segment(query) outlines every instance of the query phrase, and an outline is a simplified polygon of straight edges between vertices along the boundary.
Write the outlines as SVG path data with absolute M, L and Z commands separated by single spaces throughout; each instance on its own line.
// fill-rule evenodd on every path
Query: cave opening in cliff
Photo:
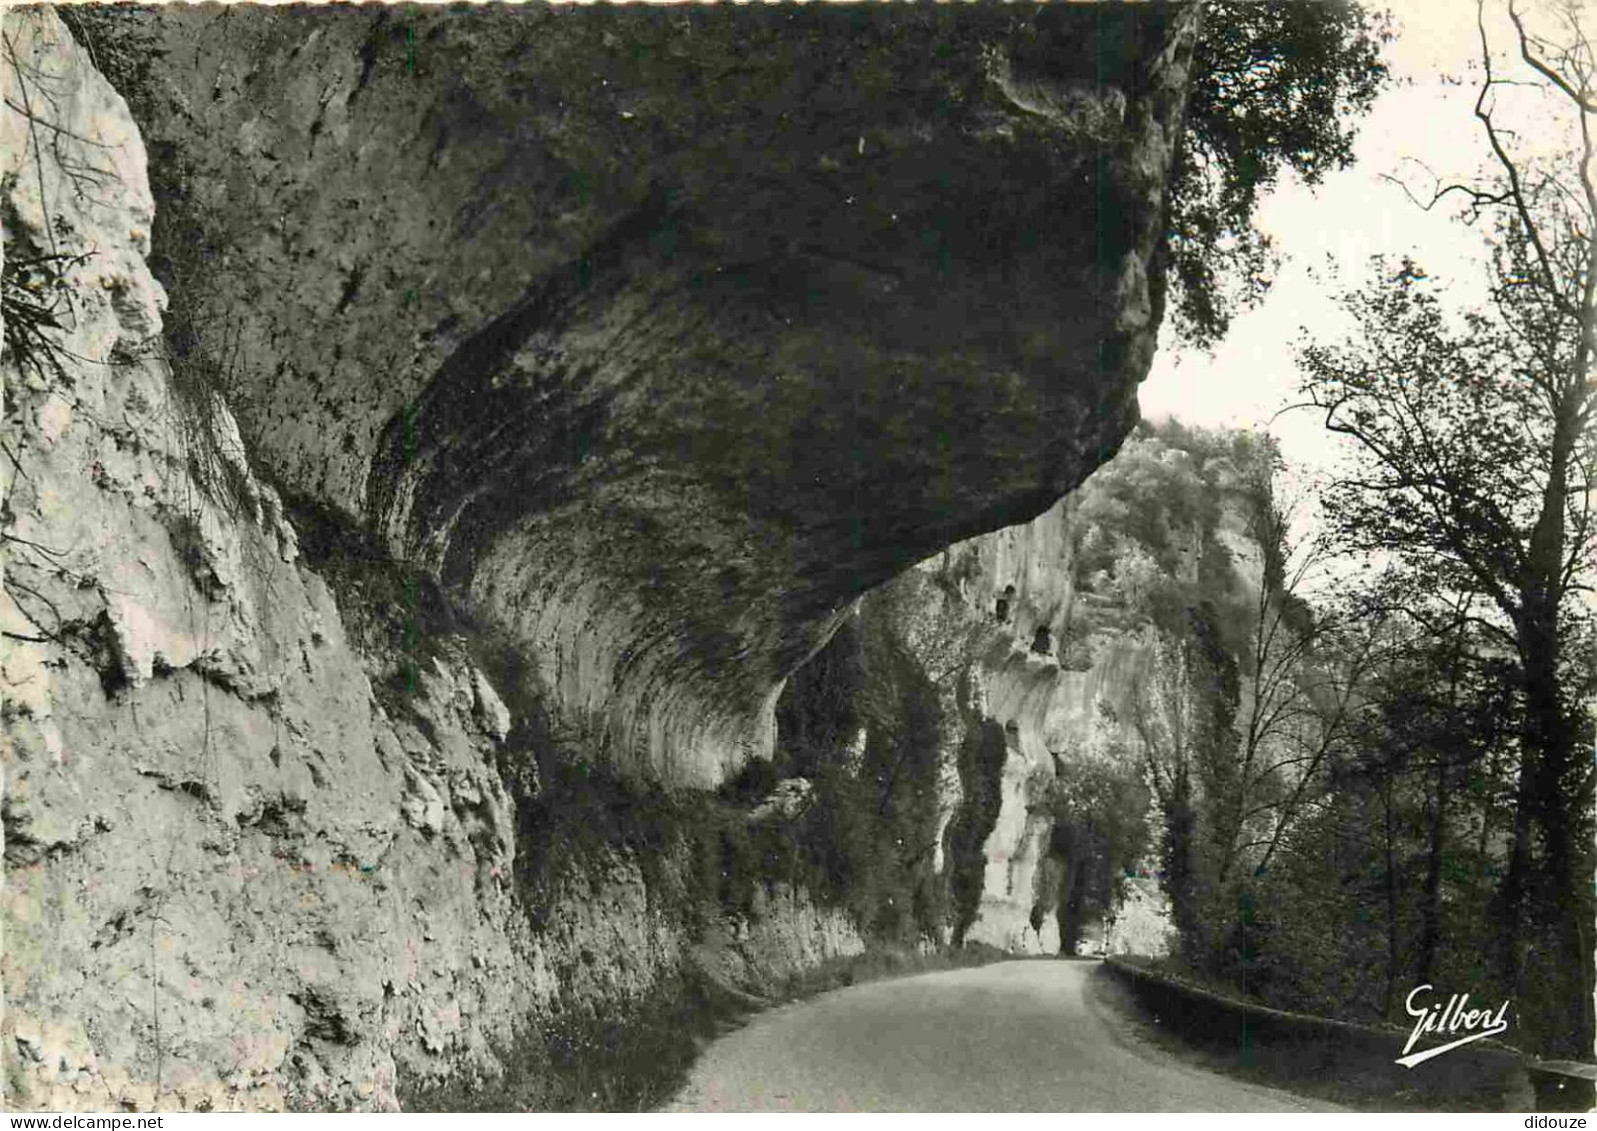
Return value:
M 996 600 L 995 615 L 998 623 L 1003 624 L 1008 622 L 1010 613 L 1010 606 L 1016 592 L 1014 584 L 1010 584 L 1005 587 L 1002 595 Z

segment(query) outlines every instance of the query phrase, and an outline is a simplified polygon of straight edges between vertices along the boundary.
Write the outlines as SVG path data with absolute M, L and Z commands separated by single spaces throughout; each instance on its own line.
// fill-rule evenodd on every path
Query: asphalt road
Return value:
M 1093 978 L 1099 964 L 1081 961 L 1018 961 L 855 986 L 762 1013 L 708 1047 L 668 1111 L 1218 1111 L 1277 1112 L 1335 1109 L 1284 1092 L 1243 1083 L 1184 1063 L 1142 1036 L 1142 1024 Z

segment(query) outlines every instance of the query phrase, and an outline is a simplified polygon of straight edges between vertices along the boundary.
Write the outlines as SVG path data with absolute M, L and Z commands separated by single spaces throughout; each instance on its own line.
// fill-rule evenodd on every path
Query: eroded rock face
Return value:
M 1202 570 L 1227 614 L 1244 623 L 1263 585 L 1263 554 L 1249 519 L 1250 481 L 1217 465 L 1207 473 L 1214 501 L 1212 515 L 1185 515 L 1158 535 L 1170 545 L 1170 563 L 1156 562 L 1132 542 L 1116 543 L 1110 530 L 1160 487 L 1153 480 L 1106 510 L 1095 481 L 1027 523 L 956 543 L 868 597 L 863 608 L 903 639 L 940 697 L 943 831 L 939 853 L 963 834 L 958 822 L 976 819 L 980 853 L 967 852 L 981 870 L 962 937 L 1011 952 L 1049 955 L 1060 950 L 1059 908 L 1078 863 L 1054 839 L 1058 785 L 1092 764 L 1121 766 L 1136 777 L 1143 763 L 1134 718 L 1139 687 L 1159 684 L 1159 634 L 1142 591 L 1151 582 L 1194 586 Z M 1146 873 L 1130 884 L 1110 940 L 1115 949 L 1162 953 L 1168 924 L 1157 879 Z M 959 770 L 962 746 L 982 727 L 1003 735 L 1003 753 L 989 781 L 971 783 L 969 767 Z M 1200 457 L 1152 437 L 1129 441 L 1122 458 L 1186 468 Z M 1080 559 L 1093 545 L 1118 547 L 1100 576 L 1089 576 Z M 970 813 L 972 792 L 985 793 L 985 812 Z M 1253 690 L 1245 674 L 1238 693 L 1245 704 Z M 938 856 L 937 869 L 963 865 Z M 1155 846 L 1143 872 L 1154 869 Z
M 161 186 L 155 238 L 188 321 L 241 360 L 214 386 L 167 362 L 143 145 L 122 101 L 46 9 L 7 15 L 2 199 L 7 257 L 49 258 L 40 285 L 64 296 L 59 367 L 6 356 L 0 680 L 6 874 L 0 1067 L 10 1105 L 55 1108 L 394 1107 L 434 1086 L 536 1076 L 513 1054 L 595 1018 L 630 1018 L 689 977 L 745 993 L 866 945 L 848 913 L 756 876 L 729 894 L 696 822 L 652 810 L 648 844 L 573 826 L 612 815 L 606 795 L 560 826 L 565 799 L 538 771 L 593 754 L 671 783 L 705 783 L 762 748 L 775 689 L 853 594 L 949 539 L 1041 510 L 1120 442 L 1158 315 L 1147 272 L 1190 28 L 1166 10 L 1044 12 L 809 13 L 607 12 L 170 11 L 143 18 L 167 47 L 139 93 Z M 395 594 L 370 579 L 336 591 L 269 481 L 352 514 L 434 574 L 532 662 L 525 687 L 444 634 L 405 658 L 353 628 Z M 13 109 L 38 94 L 48 117 L 34 124 Z M 560 742 L 528 725 L 548 705 Z M 770 799 L 773 814 L 804 804 L 793 789 Z
M 1032 522 L 957 544 L 921 568 L 957 580 L 959 597 L 985 625 L 990 642 L 972 672 L 986 715 L 1003 725 L 1007 739 L 996 818 L 982 848 L 985 861 L 979 906 L 966 937 L 1009 951 L 1052 955 L 1061 949 L 1057 910 L 1061 872 L 1076 862 L 1050 856 L 1054 820 L 1051 791 L 1065 765 L 1087 759 L 1126 756 L 1127 727 L 1106 722 L 1101 706 L 1124 707 L 1140 672 L 1150 660 L 1149 643 L 1134 632 L 1102 631 L 1077 592 L 1072 567 L 1072 534 L 1079 525 L 1071 500 L 1063 500 Z M 1003 622 L 998 621 L 1000 601 L 1007 602 Z
M 1150 272 L 1197 15 L 1189 8 L 1096 5 L 1019 9 L 728 8 L 423 10 L 165 9 L 142 18 L 158 49 L 135 103 L 157 157 L 163 228 L 184 302 L 243 345 L 232 401 L 256 454 L 281 482 L 353 514 L 529 650 L 533 676 L 568 728 L 617 765 L 672 783 L 708 784 L 769 749 L 771 706 L 787 672 L 822 642 L 848 600 L 948 542 L 1036 515 L 1113 453 L 1135 418 L 1134 389 L 1150 362 L 1162 299 Z
M 585 1017 L 628 1018 L 665 988 L 700 969 L 746 992 L 864 945 L 850 920 L 791 888 L 767 894 L 743 915 L 696 907 L 682 838 L 643 855 L 622 845 L 566 846 L 558 861 L 533 860 L 520 814 L 540 793 L 536 766 L 517 730 L 527 721 L 455 636 L 431 639 L 398 691 L 375 686 L 395 665 L 385 646 L 351 633 L 361 599 L 382 611 L 371 562 L 364 591 L 335 592 L 309 564 L 275 491 L 255 476 L 225 399 L 186 392 L 159 343 L 164 297 L 145 264 L 152 214 L 144 148 L 123 102 L 48 9 L 6 12 L 0 124 L 0 216 L 4 216 L 7 301 L 47 308 L 58 325 L 1 364 L 4 454 L 0 464 L 0 757 L 4 858 L 0 1087 L 9 1110 L 395 1109 L 404 1097 L 444 1083 L 466 1091 L 504 1081 L 514 1048 L 545 1049 L 547 1038 Z M 528 1103 L 574 1102 L 539 1089 L 548 1064 L 523 1057 L 512 1066 Z
M 873 594 L 865 608 L 892 609 L 896 627 L 936 686 L 945 725 L 939 735 L 945 835 L 939 836 L 939 868 L 976 867 L 971 904 L 955 912 L 966 921 L 961 938 L 1018 954 L 1055 954 L 1061 948 L 1056 909 L 1062 861 L 1050 859 L 1053 790 L 1064 759 L 1101 757 L 1121 734 L 1103 727 L 1099 705 L 1122 701 L 1146 655 L 1136 635 L 1100 639 L 1096 656 L 1064 654 L 1082 615 L 1072 571 L 1071 546 L 1075 510 L 1067 498 L 1031 522 L 958 543 L 887 586 L 903 595 L 889 605 Z M 987 782 L 972 781 L 959 751 L 983 728 L 1002 737 L 1003 751 Z M 974 821 L 975 840 L 960 859 L 961 822 Z M 986 794 L 984 812 L 967 812 L 976 793 Z M 956 859 L 942 860 L 945 841 Z

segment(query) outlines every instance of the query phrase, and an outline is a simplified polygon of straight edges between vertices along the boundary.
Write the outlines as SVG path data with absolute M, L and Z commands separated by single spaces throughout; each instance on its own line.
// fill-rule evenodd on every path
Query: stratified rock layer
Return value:
M 786 674 L 824 639 L 847 601 L 946 543 L 1036 515 L 1112 454 L 1136 417 L 1134 390 L 1150 362 L 1162 301 L 1151 271 L 1196 21 L 1195 10 L 1143 4 L 1039 7 L 510 9 L 166 9 L 144 18 L 153 58 L 134 103 L 158 158 L 161 230 L 178 299 L 245 358 L 230 393 L 253 452 L 281 482 L 355 515 L 523 645 L 563 724 L 616 765 L 671 783 L 708 784 L 770 747 L 771 706 Z

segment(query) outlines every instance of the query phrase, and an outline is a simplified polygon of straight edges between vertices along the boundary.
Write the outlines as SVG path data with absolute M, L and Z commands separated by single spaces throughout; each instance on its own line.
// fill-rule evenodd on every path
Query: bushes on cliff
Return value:
M 518 887 L 535 928 L 544 929 L 544 911 L 564 880 L 613 852 L 638 860 L 649 888 L 700 937 L 722 916 L 753 916 L 758 893 L 785 884 L 826 905 L 847 909 L 863 934 L 881 941 L 910 944 L 939 935 L 945 917 L 940 878 L 931 870 L 937 815 L 935 764 L 940 718 L 926 679 L 885 633 L 871 638 L 861 620 L 849 619 L 825 648 L 791 680 L 778 708 L 780 740 L 773 762 L 754 761 L 715 794 L 673 793 L 626 781 L 568 751 L 548 728 L 511 737 L 538 758 L 538 789 L 518 799 Z M 778 785 L 802 777 L 808 788 L 779 796 Z M 531 709 L 519 729 L 536 728 L 542 713 Z M 856 739 L 868 719 L 867 738 L 861 750 Z
M 1283 832 L 1316 794 L 1300 785 L 1328 753 L 1328 729 L 1316 725 L 1315 707 L 1335 704 L 1336 690 L 1305 665 L 1308 623 L 1302 605 L 1286 589 L 1287 525 L 1271 489 L 1279 458 L 1270 442 L 1251 436 L 1166 426 L 1144 429 L 1081 493 L 1074 568 L 1079 588 L 1113 603 L 1124 622 L 1122 630 L 1147 640 L 1146 659 L 1113 712 L 1131 729 L 1157 814 L 1161 879 L 1180 938 L 1182 956 L 1196 968 L 1237 974 L 1256 958 L 1251 870 L 1266 861 Z M 1257 554 L 1232 550 L 1238 534 Z
M 775 709 L 780 742 L 780 770 L 803 777 L 846 760 L 846 752 L 862 721 L 862 698 L 866 669 L 863 631 L 857 616 L 848 617 L 840 626 L 825 646 L 791 675 Z
M 445 640 L 470 628 L 433 579 L 394 560 L 372 535 L 352 527 L 347 520 L 319 502 L 285 491 L 284 501 L 298 536 L 301 553 L 336 593 L 349 640 L 376 667 L 376 691 L 391 706 L 414 695 L 422 665 L 438 655 Z M 505 680 L 499 686 L 513 686 Z
M 967 728 L 966 737 L 959 750 L 957 764 L 962 793 L 962 803 L 946 831 L 953 940 L 956 946 L 963 945 L 965 933 L 974 923 L 979 909 L 986 862 L 984 846 L 1000 812 L 1002 769 L 1008 751 L 1004 727 L 994 719 L 982 719 Z
M 55 252 L 39 252 L 24 248 L 19 240 L 8 240 L 0 273 L 0 323 L 3 327 L 4 353 L 24 378 L 46 381 L 59 380 L 63 374 L 57 337 L 64 329 L 62 320 L 73 316 L 71 291 L 66 272 L 88 260 L 86 255 L 73 256 Z M 20 225 L 7 216 L 6 229 L 14 234 Z
M 150 68 L 159 51 L 156 38 L 135 18 L 142 8 L 131 4 L 101 5 L 63 5 L 56 9 L 56 13 L 80 45 L 87 51 L 94 66 L 129 103 L 148 89 Z
M 1271 440 L 1244 432 L 1208 432 L 1169 422 L 1157 425 L 1141 423 L 1118 455 L 1081 487 L 1069 538 L 1073 589 L 1119 611 L 1129 632 L 1147 627 L 1177 639 L 1187 636 L 1193 625 L 1190 611 L 1207 603 L 1216 612 L 1210 624 L 1219 646 L 1238 656 L 1247 650 L 1257 595 L 1241 588 L 1231 549 L 1221 534 L 1226 512 L 1252 517 L 1272 506 L 1269 483 L 1280 458 Z
M 938 700 L 926 677 L 893 634 L 894 616 L 854 616 L 847 619 L 824 649 L 791 677 L 778 706 L 778 752 L 770 769 L 745 771 L 744 777 L 803 777 L 812 784 L 808 802 L 788 828 L 795 852 L 804 863 L 803 879 L 814 894 L 849 910 L 862 930 L 881 939 L 912 943 L 923 937 L 939 937 L 944 920 L 942 881 L 932 870 L 938 806 L 936 759 L 942 722 Z M 890 600 L 889 596 L 873 594 L 866 603 Z

